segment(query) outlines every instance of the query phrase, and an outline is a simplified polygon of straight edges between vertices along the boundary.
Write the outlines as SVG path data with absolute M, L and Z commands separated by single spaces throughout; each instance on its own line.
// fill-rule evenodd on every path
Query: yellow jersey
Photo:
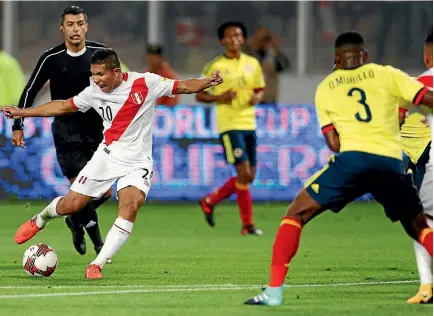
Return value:
M 431 130 L 429 126 L 425 125 L 422 121 L 425 117 L 425 114 L 420 112 L 417 108 L 411 107 L 410 108 L 409 115 L 405 119 L 404 123 L 401 127 L 401 142 L 403 150 L 413 163 L 416 164 L 421 156 L 425 150 L 428 144 L 431 140 Z M 419 80 L 427 87 L 432 86 L 432 83 L 424 81 Z M 407 107 L 407 102 L 403 100 L 401 106 L 403 108 Z
M 236 92 L 236 96 L 230 104 L 217 104 L 216 109 L 218 132 L 221 133 L 231 130 L 254 130 L 256 126 L 255 107 L 249 104 L 256 89 L 266 88 L 261 66 L 257 59 L 249 55 L 242 53 L 239 59 L 234 58 L 230 59 L 223 55 L 216 58 L 207 64 L 204 68 L 202 76 L 210 76 L 214 71 L 219 70 L 224 82 L 218 86 L 209 88 L 207 92 L 214 95 L 219 95 L 229 90 Z
M 431 132 L 430 128 L 421 122 L 426 116 L 418 112 L 413 112 L 408 115 L 405 119 L 404 123 L 401 127 L 401 141 L 402 149 L 411 160 L 415 165 L 431 140 Z
M 316 109 L 319 122 L 324 133 L 332 128 L 336 129 L 340 139 L 340 152 L 357 151 L 380 155 L 402 160 L 402 148 L 400 142 L 400 132 L 398 115 L 400 98 L 418 104 L 426 91 L 423 84 L 412 78 L 400 70 L 390 66 L 386 66 L 370 63 L 351 70 L 336 70 L 324 79 L 318 86 L 315 97 Z

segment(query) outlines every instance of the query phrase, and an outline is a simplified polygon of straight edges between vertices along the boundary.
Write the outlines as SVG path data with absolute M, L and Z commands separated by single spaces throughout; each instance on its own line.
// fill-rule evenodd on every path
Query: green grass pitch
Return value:
M 31 241 L 23 245 L 16 245 L 12 238 L 19 225 L 43 207 L 45 203 L 5 202 L 0 203 L 0 315 L 93 315 L 185 315 L 189 316 L 240 315 L 252 316 L 259 315 L 322 315 L 364 315 L 432 315 L 432 306 L 409 306 L 405 300 L 415 293 L 418 287 L 418 278 L 411 240 L 406 236 L 399 224 L 391 224 L 378 204 L 353 204 L 338 215 L 329 212 L 317 218 L 303 230 L 300 249 L 292 263 L 286 284 L 284 305 L 275 308 L 242 305 L 245 299 L 260 293 L 260 287 L 268 281 L 269 265 L 272 246 L 277 228 L 286 208 L 286 204 L 255 204 L 256 225 L 266 233 L 263 237 L 240 235 L 240 224 L 236 205 L 228 204 L 216 208 L 216 228 L 208 228 L 197 205 L 161 204 L 149 202 L 141 209 L 129 240 L 113 259 L 113 264 L 105 266 L 103 280 L 84 280 L 84 268 L 95 256 L 90 242 L 87 238 L 88 252 L 83 256 L 78 255 L 73 248 L 69 231 L 62 220 L 54 220 Z M 59 257 L 59 267 L 51 278 L 30 278 L 21 267 L 22 255 L 27 247 L 38 242 L 44 242 L 55 248 Z M 116 217 L 116 204 L 107 204 L 99 210 L 100 226 L 104 237 Z

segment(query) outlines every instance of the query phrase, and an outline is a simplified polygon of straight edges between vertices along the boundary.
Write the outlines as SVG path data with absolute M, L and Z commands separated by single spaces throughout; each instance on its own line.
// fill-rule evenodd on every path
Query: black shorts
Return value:
M 323 210 L 329 209 L 335 212 L 340 212 L 349 202 L 369 192 L 384 208 L 386 215 L 393 221 L 403 220 L 412 218 L 419 213 L 423 211 L 422 205 L 412 179 L 412 175 L 405 172 L 402 161 L 397 159 L 361 152 L 344 152 L 331 157 L 329 163 L 309 179 L 305 186 L 311 197 L 321 205 Z
M 76 177 L 83 168 L 92 157 L 99 145 L 99 143 L 90 143 L 72 142 L 67 144 L 57 145 L 56 147 L 56 151 L 58 162 L 65 177 L 69 179 Z
M 219 139 L 224 148 L 224 152 L 226 160 L 228 163 L 236 165 L 243 162 L 247 160 L 249 161 L 251 166 L 256 166 L 257 154 L 256 152 L 257 142 L 256 132 L 253 130 L 230 130 L 232 131 L 227 131 L 221 134 L 220 135 Z
M 412 176 L 417 189 L 420 190 L 425 173 L 425 165 L 428 163 L 429 159 L 430 152 L 431 146 L 431 140 L 427 145 L 424 151 L 419 158 L 416 164 L 413 163 L 410 158 L 404 151 L 403 154 L 403 158 L 404 170 L 411 170 Z

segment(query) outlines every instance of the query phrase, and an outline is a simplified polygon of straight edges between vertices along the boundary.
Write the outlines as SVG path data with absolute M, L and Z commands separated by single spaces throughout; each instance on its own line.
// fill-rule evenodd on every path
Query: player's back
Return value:
M 396 68 L 370 63 L 351 70 L 336 70 L 319 84 L 315 99 L 319 119 L 323 131 L 333 125 L 339 135 L 341 147 L 339 151 L 359 151 L 401 159 L 401 150 L 398 113 L 399 99 L 403 98 L 409 102 L 420 102 L 417 95 L 423 89 L 423 85 Z

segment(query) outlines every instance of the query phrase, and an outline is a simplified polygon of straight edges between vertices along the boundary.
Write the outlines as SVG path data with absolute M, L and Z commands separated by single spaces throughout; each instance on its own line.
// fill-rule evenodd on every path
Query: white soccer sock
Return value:
M 433 284 L 433 262 L 432 258 L 426 250 L 422 245 L 415 241 L 414 244 L 416 259 L 421 284 Z M 433 224 L 432 220 L 427 220 L 428 225 L 432 228 Z
M 102 268 L 107 261 L 112 258 L 114 254 L 118 251 L 128 238 L 130 235 L 133 227 L 133 223 L 127 220 L 121 218 L 117 218 L 114 223 L 107 235 L 103 246 L 100 252 L 95 260 L 90 264 L 97 264 Z
M 36 225 L 40 228 L 44 228 L 52 218 L 55 218 L 63 216 L 58 214 L 57 215 L 56 208 L 58 201 L 64 196 L 60 196 L 56 198 L 47 206 L 45 208 L 42 212 L 37 215 L 36 220 Z

